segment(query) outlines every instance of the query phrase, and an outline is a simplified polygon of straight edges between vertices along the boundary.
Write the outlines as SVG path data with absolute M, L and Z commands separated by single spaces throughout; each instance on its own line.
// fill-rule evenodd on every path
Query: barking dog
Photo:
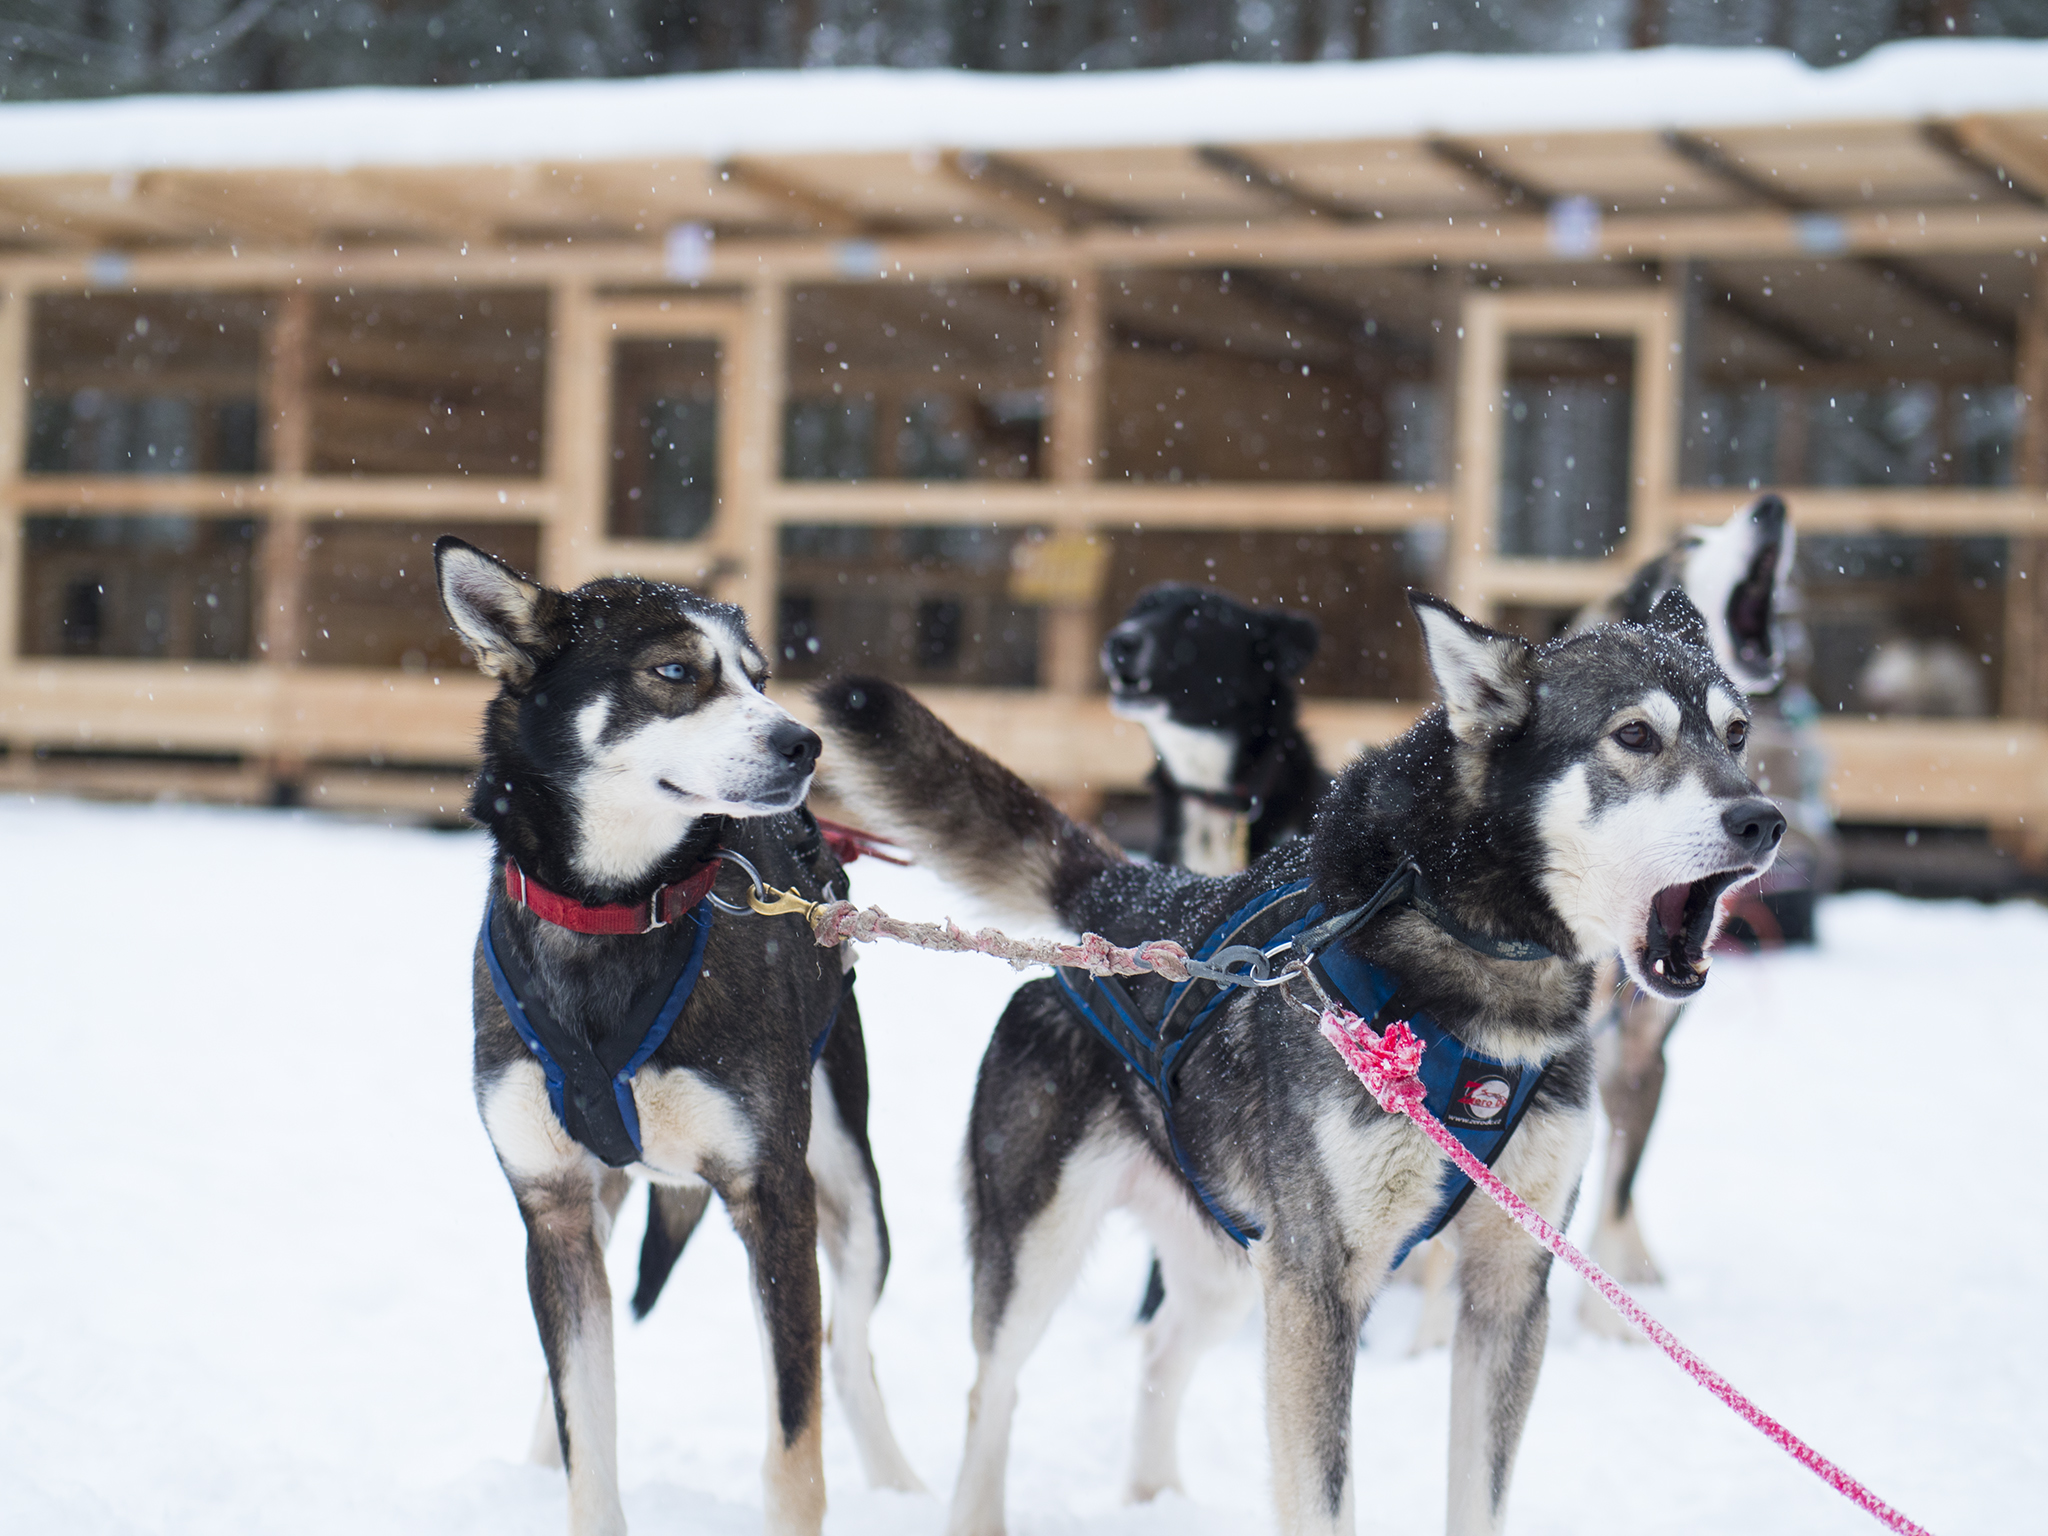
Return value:
M 1315 805 L 1330 784 L 1299 726 L 1292 680 L 1313 656 L 1320 638 L 1316 624 L 1304 616 L 1252 609 L 1227 595 L 1189 585 L 1167 584 L 1147 589 L 1105 640 L 1100 654 L 1113 712 L 1144 724 L 1158 757 L 1151 777 L 1158 825 L 1153 858 L 1215 876 L 1235 873 L 1283 837 L 1307 832 Z
M 1777 623 L 1791 566 L 1794 543 L 1783 500 L 1766 493 L 1718 527 L 1693 530 L 1641 570 L 1621 594 L 1578 615 L 1576 630 L 1616 620 L 1643 623 L 1668 591 L 1681 591 L 1703 612 L 1717 661 L 1728 676 L 1753 698 L 1750 764 L 1760 787 L 1775 795 L 1790 817 L 1790 832 L 1756 909 L 1788 939 L 1810 938 L 1814 886 L 1826 880 L 1834 836 L 1824 808 L 1802 786 L 1811 778 L 1815 747 L 1789 722 L 1771 694 L 1780 682 L 1785 661 Z M 1660 1277 L 1637 1224 L 1632 1190 L 1665 1083 L 1665 1044 L 1680 1015 L 1681 1004 L 1625 986 L 1618 968 L 1610 965 L 1596 985 L 1600 1094 L 1612 1130 L 1599 1190 L 1598 1223 L 1589 1249 L 1595 1259 L 1624 1282 L 1654 1282 Z M 1582 1322 L 1597 1332 L 1633 1339 L 1637 1336 L 1598 1296 L 1588 1290 L 1579 1305 Z
M 1649 626 L 1614 626 L 1538 649 L 1470 622 L 1434 598 L 1414 600 L 1443 705 L 1347 770 L 1322 806 L 1311 838 L 1285 843 L 1228 880 L 1122 861 L 890 683 L 849 678 L 820 691 L 843 788 L 869 816 L 955 881 L 1001 905 L 1128 943 L 1165 935 L 1194 950 L 1268 896 L 1332 914 L 1356 909 L 1410 862 L 1429 894 L 1353 928 L 1323 956 L 1329 964 L 1390 979 L 1382 1011 L 1433 1023 L 1447 1049 L 1490 1064 L 1461 1101 L 1476 1116 L 1498 1112 L 1496 1085 L 1518 1105 L 1494 1166 L 1554 1223 L 1568 1216 L 1591 1131 L 1592 1047 L 1585 1019 L 1595 967 L 1617 951 L 1638 986 L 1676 1001 L 1703 985 L 1723 892 L 1768 866 L 1785 823 L 1743 774 L 1746 706 L 1713 661 L 1706 624 L 1680 594 L 1660 603 Z M 1127 1205 L 1150 1230 L 1165 1269 L 1166 1302 L 1147 1332 L 1131 1495 L 1177 1486 L 1177 1407 L 1197 1355 L 1234 1326 L 1256 1282 L 1266 1303 L 1268 1419 L 1280 1528 L 1287 1533 L 1350 1531 L 1354 1499 L 1349 1452 L 1355 1341 L 1364 1312 L 1404 1246 L 1438 1220 L 1449 1192 L 1435 1151 L 1410 1121 L 1383 1113 L 1319 1036 L 1315 1021 L 1270 989 L 1223 993 L 1198 1047 L 1179 1056 L 1172 1107 L 1068 1004 L 1069 977 L 1021 987 L 998 1024 L 981 1070 L 965 1151 L 978 1372 L 950 1531 L 983 1536 L 1003 1530 L 1004 1470 L 1018 1378 L 1108 1208 Z M 1462 1299 L 1454 1348 L 1449 1530 L 1497 1532 L 1546 1334 L 1548 1255 L 1482 1200 L 1451 1207 Z M 1157 1019 L 1170 988 L 1149 978 L 1128 986 L 1135 1007 Z
M 738 611 L 665 584 L 612 578 L 564 594 L 535 585 L 456 538 L 436 543 L 438 586 L 450 620 L 500 689 L 485 713 L 482 770 L 469 813 L 490 829 L 496 848 L 486 919 L 474 958 L 475 1092 L 483 1120 L 526 1225 L 528 1286 L 548 1368 L 554 1431 L 536 1446 L 566 1463 L 572 1534 L 624 1531 L 616 1469 L 616 1411 L 605 1241 L 633 1176 L 654 1181 L 636 1312 L 644 1314 L 713 1191 L 721 1197 L 749 1253 L 769 1367 L 770 1440 L 764 1475 L 768 1531 L 815 1534 L 822 1520 L 820 1236 L 836 1273 L 832 1371 L 870 1481 L 906 1489 L 918 1486 L 891 1433 L 873 1376 L 866 1330 L 887 1267 L 888 1241 L 866 1129 L 867 1071 L 851 974 L 786 919 L 717 918 L 708 902 L 721 848 L 744 855 L 768 881 L 818 895 L 842 873 L 805 809 L 819 739 L 762 695 L 767 668 Z

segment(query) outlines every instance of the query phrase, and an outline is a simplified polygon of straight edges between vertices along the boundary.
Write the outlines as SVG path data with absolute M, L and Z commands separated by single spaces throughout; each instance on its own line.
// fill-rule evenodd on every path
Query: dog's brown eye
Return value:
M 1628 750 L 1645 753 L 1657 751 L 1659 743 L 1655 733 L 1642 721 L 1631 721 L 1624 724 L 1613 733 L 1613 739 Z
M 1749 727 L 1747 722 L 1741 719 L 1733 719 L 1728 726 L 1726 734 L 1727 743 L 1731 750 L 1740 750 L 1745 745 Z

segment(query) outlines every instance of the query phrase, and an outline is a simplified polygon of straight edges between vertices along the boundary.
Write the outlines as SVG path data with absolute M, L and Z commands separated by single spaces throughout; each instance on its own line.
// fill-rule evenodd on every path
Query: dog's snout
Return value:
M 821 752 L 821 739 L 817 733 L 791 719 L 777 728 L 769 742 L 770 750 L 786 764 L 791 772 L 800 774 L 810 771 Z
M 1778 807 L 1769 800 L 1758 797 L 1739 801 L 1725 810 L 1722 819 L 1726 834 L 1747 859 L 1760 859 L 1776 848 L 1786 829 L 1786 821 Z
M 1104 641 L 1103 656 L 1107 670 L 1119 673 L 1128 673 L 1136 661 L 1141 645 L 1141 638 L 1136 634 L 1122 628 L 1111 632 Z

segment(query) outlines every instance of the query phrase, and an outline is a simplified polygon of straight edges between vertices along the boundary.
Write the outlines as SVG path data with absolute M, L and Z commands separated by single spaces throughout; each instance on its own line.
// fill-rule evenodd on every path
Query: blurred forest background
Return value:
M 1846 62 L 1889 40 L 1916 36 L 2048 37 L 2048 0 L 895 0 L 866 4 L 840 0 L 108 0 L 0 0 L 0 99 L 77 98 L 129 93 L 315 89 L 359 85 L 446 85 L 534 79 L 627 77 L 722 69 L 858 66 L 1028 72 L 1146 68 L 1214 61 L 1277 62 L 1410 56 L 1432 52 L 1537 53 L 1661 46 L 1766 46 L 1790 49 L 1817 66 Z

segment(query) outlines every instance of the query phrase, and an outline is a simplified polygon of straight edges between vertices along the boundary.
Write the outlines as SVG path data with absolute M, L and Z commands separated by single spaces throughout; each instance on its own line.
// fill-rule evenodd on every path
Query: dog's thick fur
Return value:
M 1320 630 L 1306 615 L 1255 609 L 1221 592 L 1180 583 L 1146 589 L 1104 641 L 1100 654 L 1114 713 L 1144 724 L 1157 757 L 1151 777 L 1157 827 L 1153 858 L 1215 876 L 1233 873 L 1285 837 L 1305 834 L 1329 781 L 1299 725 L 1294 680 L 1316 652 Z
M 1576 633 L 1613 621 L 1643 623 L 1667 591 L 1681 590 L 1705 616 L 1717 662 L 1752 699 L 1750 765 L 1760 787 L 1778 797 L 1792 824 L 1788 845 L 1801 841 L 1816 849 L 1832 835 L 1824 824 L 1810 827 L 1799 813 L 1793 732 L 1768 696 L 1781 680 L 1785 659 L 1777 618 L 1786 596 L 1794 545 L 1784 501 L 1767 492 L 1718 527 L 1691 529 L 1640 570 L 1622 592 L 1583 611 L 1573 623 Z M 1633 1189 L 1662 1095 L 1666 1072 L 1665 1047 L 1683 1006 L 1628 985 L 1611 962 L 1596 984 L 1599 1088 L 1611 1132 L 1598 1185 L 1597 1225 L 1589 1247 L 1593 1257 L 1624 1283 L 1655 1283 L 1661 1276 L 1639 1228 Z M 1580 1299 L 1580 1320 L 1595 1332 L 1633 1341 L 1640 1336 L 1590 1289 Z
M 1553 1222 L 1567 1219 L 1590 1137 L 1593 1058 L 1585 1017 L 1597 962 L 1619 950 L 1637 982 L 1670 997 L 1698 990 L 1723 888 L 1767 865 L 1782 823 L 1741 771 L 1742 700 L 1714 665 L 1699 614 L 1674 597 L 1647 627 L 1617 626 L 1538 649 L 1474 625 L 1432 598 L 1415 602 L 1444 702 L 1396 742 L 1353 763 L 1324 803 L 1311 838 L 1284 844 L 1232 879 L 1124 862 L 887 682 L 847 678 L 820 691 L 837 782 L 864 814 L 955 880 L 1043 922 L 1098 931 L 1123 944 L 1166 936 L 1192 946 L 1253 893 L 1304 874 L 1331 911 L 1361 904 L 1407 856 L 1417 859 L 1441 904 L 1474 929 L 1547 945 L 1555 957 L 1531 963 L 1487 960 L 1403 907 L 1342 941 L 1406 979 L 1416 1005 L 1483 1052 L 1549 1069 L 1498 1169 Z M 985 1055 L 967 1137 L 966 1171 L 979 1369 L 950 1529 L 957 1536 L 1002 1531 L 1004 1469 L 1018 1377 L 1107 1208 L 1128 1205 L 1151 1231 L 1166 1272 L 1166 1302 L 1148 1330 L 1130 1493 L 1141 1498 L 1177 1484 L 1176 1410 L 1197 1355 L 1234 1325 L 1257 1283 L 1265 1299 L 1268 1419 L 1280 1529 L 1288 1533 L 1349 1531 L 1354 1500 L 1349 1449 L 1355 1336 L 1398 1246 L 1431 1212 L 1440 1182 L 1438 1155 L 1411 1122 L 1382 1113 L 1303 1014 L 1272 991 L 1236 991 L 1181 1073 L 1175 1130 L 1215 1197 L 1263 1227 L 1246 1260 L 1197 1205 L 1170 1152 L 1158 1101 L 1044 981 L 1015 995 Z M 1548 1255 L 1481 1199 L 1455 1218 L 1462 1303 L 1454 1351 L 1449 1530 L 1497 1532 L 1545 1338 Z M 1132 990 L 1155 1005 L 1164 983 L 1139 981 Z
M 721 1197 L 749 1253 L 768 1362 L 769 1442 L 764 1474 L 768 1531 L 817 1533 L 825 1505 L 820 1444 L 821 1312 L 817 1249 L 821 1236 L 836 1274 L 832 1372 L 871 1481 L 917 1487 L 885 1418 L 867 1346 L 868 1319 L 887 1271 L 888 1238 L 866 1134 L 867 1078 L 860 1020 L 838 956 L 818 949 L 795 920 L 748 918 L 715 922 L 697 987 L 672 1032 L 632 1080 L 643 1154 L 631 1168 L 612 1169 L 567 1133 L 551 1109 L 541 1067 L 519 1038 L 493 986 L 480 941 L 473 964 L 475 1098 L 528 1230 L 527 1278 L 548 1372 L 552 1422 L 537 1429 L 536 1456 L 566 1462 L 572 1534 L 622 1532 L 606 1236 L 634 1176 L 654 1182 L 636 1311 L 644 1314 L 713 1192 Z M 585 904 L 642 903 L 721 845 L 746 855 L 769 882 L 818 895 L 842 873 L 803 808 L 819 743 L 761 692 L 767 668 L 738 611 L 665 584 L 610 578 L 562 594 L 534 584 L 452 537 L 435 546 L 440 592 L 454 626 L 500 688 L 484 718 L 482 766 L 469 812 L 494 836 L 493 891 L 501 889 L 506 859 L 544 885 Z M 507 912 L 508 937 L 549 1014 L 594 1042 L 616 1027 L 635 994 L 667 975 L 693 934 L 685 921 L 642 935 L 594 937 L 556 926 L 515 905 Z M 839 1017 L 815 1069 L 810 1048 L 836 1006 Z M 729 900 L 746 887 L 735 873 L 718 882 Z

